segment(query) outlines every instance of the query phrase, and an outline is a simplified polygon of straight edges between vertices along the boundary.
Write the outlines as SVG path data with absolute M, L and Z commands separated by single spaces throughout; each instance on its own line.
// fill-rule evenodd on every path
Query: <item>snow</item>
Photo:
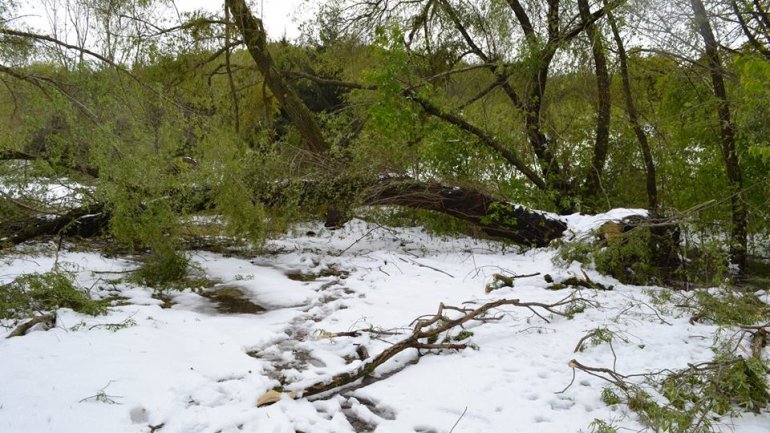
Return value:
M 267 310 L 258 314 L 224 314 L 198 290 L 168 293 L 173 307 L 164 308 L 151 289 L 117 280 L 139 265 L 131 258 L 108 258 L 92 252 L 63 251 L 53 255 L 43 246 L 35 254 L 17 252 L 0 260 L 0 285 L 23 273 L 48 271 L 57 263 L 74 272 L 79 284 L 97 298 L 118 295 L 126 300 L 102 317 L 85 316 L 66 309 L 58 310 L 56 328 L 4 340 L 10 329 L 0 328 L 0 433 L 51 432 L 146 432 L 161 425 L 157 432 L 394 432 L 588 432 L 590 423 L 598 418 L 635 431 L 642 428 L 635 415 L 622 406 L 607 406 L 599 400 L 605 381 L 578 371 L 573 384 L 569 360 L 634 373 L 686 367 L 688 363 L 710 360 L 716 326 L 689 323 L 687 315 L 655 310 L 648 293 L 662 289 L 624 285 L 587 269 L 591 280 L 614 286 L 612 291 L 583 290 L 576 294 L 592 303 L 571 319 L 547 314 L 548 323 L 527 309 L 508 306 L 495 311 L 500 320 L 466 325 L 474 349 L 419 356 L 413 349 L 400 353 L 376 371 L 376 378 L 340 393 L 313 398 L 285 399 L 258 409 L 255 402 L 263 393 L 283 383 L 287 391 L 301 391 L 304 387 L 362 365 L 355 351 L 363 345 L 372 357 L 404 336 L 362 333 L 357 337 L 328 337 L 328 333 L 365 329 L 409 332 L 412 320 L 437 311 L 439 304 L 476 306 L 500 298 L 553 303 L 569 295 L 568 291 L 549 291 L 542 276 L 516 279 L 514 287 L 484 292 L 494 273 L 515 274 L 549 273 L 556 281 L 582 273 L 579 263 L 557 268 L 551 260 L 555 252 L 549 249 L 523 251 L 505 244 L 479 240 L 431 236 L 420 229 L 386 228 L 355 220 L 343 230 L 327 231 L 318 224 L 296 227 L 295 233 L 269 243 L 264 254 L 251 259 L 191 251 L 192 262 L 218 287 L 240 288 L 245 297 Z M 626 209 L 592 218 L 578 215 L 565 217 L 574 233 L 583 233 L 607 220 L 640 213 Z M 768 412 L 724 421 L 737 433 L 767 432 Z M 600 326 L 623 338 L 572 353 L 580 338 Z M 302 282 L 287 278 L 289 273 L 318 276 Z
M 568 232 L 572 233 L 574 237 L 579 238 L 584 237 L 604 224 L 613 221 L 619 221 L 629 217 L 640 217 L 645 218 L 648 214 L 648 210 L 644 209 L 635 209 L 617 208 L 601 214 L 591 215 L 577 213 L 561 217 L 567 224 L 567 228 Z
M 48 179 L 26 180 L 23 183 L 15 184 L 5 177 L 0 180 L 0 195 L 5 195 L 14 199 L 25 198 L 33 198 L 50 206 L 56 207 L 69 208 L 78 206 L 84 200 L 84 193 L 93 189 L 84 185 L 64 179 Z

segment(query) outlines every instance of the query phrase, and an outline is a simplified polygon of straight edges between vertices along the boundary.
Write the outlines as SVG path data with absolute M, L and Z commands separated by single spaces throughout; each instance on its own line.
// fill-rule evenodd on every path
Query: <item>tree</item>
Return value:
M 712 88 L 716 101 L 716 108 L 719 124 L 721 147 L 730 188 L 730 198 L 732 210 L 732 219 L 730 249 L 730 260 L 732 264 L 738 267 L 739 272 L 745 269 L 747 249 L 747 212 L 742 198 L 743 190 L 743 182 L 740 164 L 736 147 L 735 128 L 730 111 L 730 103 L 725 84 L 725 72 L 719 52 L 719 46 L 715 37 L 705 8 L 701 0 L 690 0 L 694 22 L 704 43 L 706 60 L 711 78 Z

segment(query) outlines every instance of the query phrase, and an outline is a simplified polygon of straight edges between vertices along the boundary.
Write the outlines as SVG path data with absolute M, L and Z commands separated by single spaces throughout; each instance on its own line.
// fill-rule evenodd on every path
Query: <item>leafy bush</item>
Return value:
M 554 259 L 555 264 L 564 265 L 576 261 L 585 265 L 594 263 L 597 271 L 614 277 L 624 283 L 635 284 L 648 284 L 658 276 L 658 270 L 652 265 L 653 259 L 650 249 L 650 230 L 645 227 L 637 227 L 627 232 L 619 232 L 597 236 L 572 242 L 565 242 L 560 245 L 558 254 Z
M 189 258 L 184 254 L 169 248 L 157 250 L 147 257 L 143 266 L 136 272 L 134 276 L 137 281 L 151 287 L 162 288 L 166 288 L 173 283 L 183 280 L 187 276 L 190 263 Z
M 61 308 L 70 308 L 78 312 L 95 316 L 106 312 L 107 306 L 105 302 L 94 300 L 83 290 L 75 286 L 72 275 L 61 271 L 53 271 L 44 273 L 32 273 L 19 276 L 11 283 L 5 286 L 0 293 L 0 319 L 21 320 L 40 313 L 52 311 Z
M 627 232 L 616 234 L 614 239 L 610 238 L 604 240 L 599 249 L 595 251 L 594 258 L 597 271 L 613 276 L 623 282 L 633 284 L 647 284 L 657 276 L 657 271 L 653 265 L 653 259 L 650 248 L 650 230 L 645 227 L 637 227 Z

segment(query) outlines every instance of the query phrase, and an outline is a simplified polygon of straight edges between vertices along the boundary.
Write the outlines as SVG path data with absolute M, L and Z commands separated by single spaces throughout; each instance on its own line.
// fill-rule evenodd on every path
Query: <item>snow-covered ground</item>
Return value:
M 276 385 L 295 391 L 361 365 L 359 346 L 373 356 L 405 336 L 414 318 L 435 313 L 439 305 L 478 305 L 501 298 L 553 303 L 571 294 L 569 290 L 545 291 L 544 273 L 558 281 L 570 276 L 584 276 L 578 264 L 563 269 L 552 265 L 553 250 L 542 249 L 523 252 L 505 244 L 461 238 L 435 238 L 418 229 L 392 229 L 356 221 L 333 233 L 315 225 L 297 228 L 295 234 L 269 243 L 266 254 L 249 259 L 192 251 L 193 260 L 217 285 L 201 291 L 168 292 L 162 300 L 147 288 L 117 280 L 139 265 L 128 258 L 108 258 L 85 252 L 7 256 L 0 264 L 0 285 L 23 273 L 50 271 L 55 260 L 76 272 L 78 283 L 97 297 L 116 296 L 125 299 L 105 316 L 91 317 L 60 309 L 55 328 L 4 340 L 10 329 L 0 328 L 0 433 L 206 432 L 466 432 L 587 432 L 594 418 L 636 431 L 643 427 L 623 406 L 609 407 L 599 400 L 605 381 L 578 371 L 573 385 L 569 360 L 628 373 L 686 367 L 688 363 L 711 360 L 715 326 L 688 323 L 688 316 L 655 311 L 648 294 L 661 289 L 626 286 L 588 270 L 591 280 L 615 287 L 612 291 L 581 290 L 577 295 L 593 303 L 571 319 L 555 315 L 539 316 L 525 308 L 505 307 L 495 311 L 498 320 L 467 325 L 474 349 L 419 355 L 414 349 L 402 352 L 376 371 L 376 377 L 332 395 L 294 400 L 287 397 L 273 405 L 257 408 L 257 399 Z M 265 310 L 248 314 L 223 312 L 211 292 L 224 289 L 241 291 L 245 299 Z M 770 432 L 770 413 L 726 420 L 725 431 L 751 433 Z M 609 344 L 589 346 L 582 352 L 572 353 L 581 337 L 601 326 L 623 337 Z M 522 275 L 540 272 L 540 276 L 516 279 L 513 287 L 484 293 L 494 273 Z M 371 328 L 405 333 L 401 335 L 362 334 L 357 337 L 329 337 L 329 333 Z M 576 232 L 596 221 L 576 221 Z

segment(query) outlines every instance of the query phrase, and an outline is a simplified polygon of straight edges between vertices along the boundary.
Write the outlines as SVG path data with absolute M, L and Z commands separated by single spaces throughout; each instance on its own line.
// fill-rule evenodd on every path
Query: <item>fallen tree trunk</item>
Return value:
M 352 192 L 360 198 L 351 200 L 365 206 L 388 205 L 435 211 L 472 223 L 489 235 L 509 240 L 524 246 L 543 247 L 561 236 L 566 229 L 566 224 L 558 218 L 544 213 L 527 209 L 474 189 L 429 182 L 422 182 L 406 178 L 384 178 L 367 187 L 361 182 L 358 193 Z M 64 214 L 54 216 L 48 215 L 28 217 L 24 219 L 0 223 L 0 244 L 13 245 L 44 236 L 72 236 L 89 237 L 105 232 L 110 219 L 104 204 L 94 204 L 73 209 Z M 301 207 L 324 201 L 323 188 L 328 188 L 328 184 L 324 185 L 306 181 L 298 198 Z M 279 207 L 298 197 L 291 197 L 291 187 L 277 189 L 262 197 L 263 204 L 269 207 Z
M 56 319 L 56 315 L 52 313 L 50 314 L 46 314 L 39 316 L 34 317 L 18 326 L 10 333 L 6 336 L 6 340 L 14 337 L 18 337 L 26 335 L 28 331 L 36 325 L 42 323 L 46 324 L 47 328 L 51 328 L 55 325 Z
M 473 189 L 405 179 L 385 179 L 365 198 L 364 203 L 368 205 L 395 205 L 434 211 L 449 215 L 476 225 L 489 235 L 507 239 L 521 245 L 541 247 L 546 246 L 553 240 L 561 237 L 567 227 L 562 220 L 537 211 L 533 211 Z
M 109 223 L 109 217 L 104 208 L 104 204 L 93 204 L 70 210 L 64 214 L 56 215 L 38 215 L 16 220 L 0 223 L 0 245 L 15 245 L 44 236 L 70 236 L 91 237 L 104 231 Z

